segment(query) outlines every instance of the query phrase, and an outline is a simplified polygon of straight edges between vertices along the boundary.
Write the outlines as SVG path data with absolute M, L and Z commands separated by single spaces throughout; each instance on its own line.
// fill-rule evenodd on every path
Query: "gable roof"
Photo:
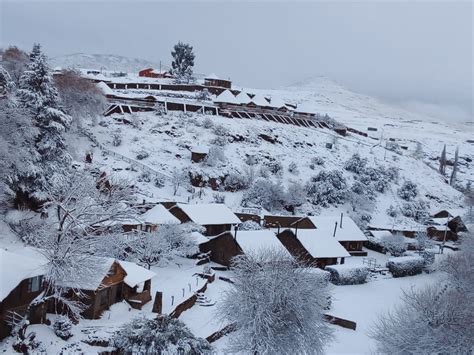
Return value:
M 366 241 L 367 238 L 362 231 L 349 216 L 344 215 L 342 221 L 342 229 L 341 226 L 340 220 L 340 215 L 324 215 L 320 216 L 309 216 L 310 221 L 315 225 L 316 229 L 316 236 L 325 235 L 329 236 L 333 238 L 335 223 L 338 223 L 336 231 L 335 239 L 338 241 Z
M 242 91 L 236 96 L 236 100 L 237 100 L 239 104 L 247 104 L 251 102 L 252 101 L 251 99 L 246 92 Z
M 0 302 L 4 300 L 23 280 L 34 277 L 44 275 L 46 262 L 42 257 L 35 258 L 7 251 L 3 249 L 0 249 L 0 268 L 1 272 L 0 283 Z
M 117 261 L 126 273 L 126 277 L 124 278 L 124 282 L 129 286 L 133 288 L 134 287 L 141 283 L 151 279 L 157 274 L 154 272 L 144 268 L 136 264 L 136 263 L 119 260 Z
M 205 75 L 205 79 L 216 80 L 220 80 L 220 79 L 216 74 L 212 73 L 210 75 L 209 73 L 206 77 Z
M 177 206 L 195 223 L 202 225 L 212 225 L 233 224 L 237 224 L 241 223 L 240 219 L 224 204 L 211 203 L 205 204 L 186 204 L 178 203 Z
M 264 96 L 257 94 L 252 98 L 253 99 L 251 101 L 256 104 L 254 105 L 265 107 L 269 107 L 270 105 L 269 103 Z
M 139 217 L 141 221 L 142 219 L 145 223 L 158 225 L 161 224 L 180 224 L 180 220 L 174 216 L 161 204 L 158 204 L 152 208 Z
M 238 231 L 236 235 L 236 240 L 243 252 L 246 253 L 256 252 L 268 249 L 274 249 L 282 252 L 290 256 L 291 254 L 284 246 L 276 236 L 274 232 L 265 228 L 264 230 Z
M 326 258 L 349 257 L 350 255 L 337 239 L 325 234 L 318 235 L 316 229 L 298 229 L 296 237 L 301 243 L 306 250 L 310 253 L 313 258 Z
M 223 103 L 238 104 L 238 101 L 234 95 L 230 90 L 224 90 L 223 92 L 216 97 L 216 99 L 212 100 L 216 103 Z

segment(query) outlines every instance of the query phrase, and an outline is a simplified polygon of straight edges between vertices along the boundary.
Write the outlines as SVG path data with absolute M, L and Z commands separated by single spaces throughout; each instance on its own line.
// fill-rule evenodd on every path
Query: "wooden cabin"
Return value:
M 288 251 L 297 259 L 309 266 L 323 268 L 328 265 L 343 264 L 346 258 L 351 256 L 335 238 L 325 235 L 317 235 L 314 229 L 309 229 L 293 230 L 287 229 L 277 235 L 278 238 Z
M 178 203 L 175 207 L 170 208 L 169 212 L 179 219 L 181 223 L 193 222 L 204 227 L 205 229 L 205 235 L 209 237 L 219 235 L 227 232 L 231 232 L 232 227 L 240 223 L 239 219 L 226 205 L 214 203 L 200 204 L 186 204 Z
M 191 149 L 191 161 L 195 163 L 199 163 L 205 160 L 209 153 L 209 148 L 202 146 L 196 146 Z
M 160 225 L 175 224 L 181 224 L 180 220 L 173 215 L 168 210 L 164 205 L 160 204 L 156 204 L 156 205 L 138 217 L 142 222 L 141 229 L 147 231 L 153 231 L 157 230 Z
M 10 335 L 12 329 L 8 323 L 11 319 L 13 313 L 23 316 L 29 311 L 28 318 L 31 324 L 45 323 L 46 318 L 46 308 L 44 304 L 36 307 L 32 307 L 28 310 L 30 304 L 40 293 L 44 291 L 44 284 L 43 280 L 44 272 L 44 261 L 42 258 L 25 256 L 0 249 L 0 269 L 2 274 L 0 278 L 0 341 Z
M 86 277 L 80 274 L 76 280 L 70 280 L 61 284 L 61 286 L 70 289 L 65 296 L 79 300 L 88 307 L 82 312 L 82 316 L 87 319 L 98 319 L 104 311 L 109 309 L 111 305 L 125 300 L 130 303 L 132 307 L 139 308 L 151 299 L 151 279 L 155 274 L 137 265 L 132 267 L 132 263 L 118 261 L 111 258 L 94 258 L 94 263 L 97 263 L 97 267 L 93 274 Z M 49 308 L 50 311 L 59 311 L 67 314 L 67 310 L 60 304 L 51 301 Z M 138 284 L 143 282 L 143 287 L 139 288 Z M 128 275 L 126 269 L 128 269 L 130 275 Z M 141 279 L 145 276 L 145 280 Z
M 230 266 L 233 258 L 238 255 L 243 253 L 239 245 L 236 241 L 234 237 L 230 232 L 226 232 L 213 237 L 209 237 L 208 241 L 199 244 L 199 249 L 201 253 L 209 253 L 210 260 L 219 264 L 226 266 Z
M 216 87 L 220 87 L 228 89 L 231 89 L 231 82 L 230 80 L 222 79 L 218 77 L 214 74 L 209 74 L 211 75 L 206 76 L 204 80 L 204 84 L 205 86 Z

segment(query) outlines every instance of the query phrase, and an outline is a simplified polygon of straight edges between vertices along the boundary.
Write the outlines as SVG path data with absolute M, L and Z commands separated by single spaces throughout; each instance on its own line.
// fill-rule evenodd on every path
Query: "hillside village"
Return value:
M 16 117 L 14 101 L 21 107 L 25 95 L 38 96 L 45 106 L 52 102 L 48 94 L 26 85 L 28 75 L 39 67 L 49 71 L 42 79 L 61 95 L 92 101 L 97 113 L 82 112 L 76 106 L 51 106 L 73 117 L 73 123 L 61 132 L 70 158 L 67 178 L 58 178 L 37 197 L 27 191 L 29 178 L 14 194 L 10 183 L 0 226 L 1 295 L 0 304 L 0 348 L 2 352 L 51 353 L 127 353 L 124 332 L 131 327 L 142 329 L 160 315 L 179 321 L 187 331 L 185 346 L 175 345 L 169 352 L 207 353 L 213 350 L 223 354 L 239 332 L 240 317 L 222 316 L 222 308 L 243 277 L 238 261 L 264 254 L 257 265 L 272 264 L 276 255 L 311 276 L 311 283 L 321 285 L 321 316 L 334 338 L 324 345 L 326 353 L 370 353 L 377 346 L 370 330 L 378 315 L 396 305 L 405 290 L 437 284 L 444 276 L 443 263 L 458 255 L 468 255 L 464 243 L 471 239 L 474 220 L 472 191 L 474 148 L 470 130 L 450 132 L 431 120 L 369 100 L 323 80 L 318 88 L 330 87 L 316 98 L 312 88 L 265 90 L 238 87 L 228 78 L 210 75 L 181 77 L 178 70 L 148 67 L 135 72 L 94 68 L 50 68 L 38 45 L 26 62 L 18 90 L 6 80 L 14 81 L 5 66 L 1 83 L 3 117 Z M 339 105 L 352 100 L 361 111 Z M 60 165 L 49 167 L 52 177 Z M 420 129 L 427 133 L 416 139 Z M 14 173 L 25 173 L 20 166 Z

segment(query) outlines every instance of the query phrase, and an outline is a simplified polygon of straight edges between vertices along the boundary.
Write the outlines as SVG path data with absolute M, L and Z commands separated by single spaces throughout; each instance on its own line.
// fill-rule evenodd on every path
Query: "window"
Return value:
M 28 292 L 36 292 L 40 291 L 42 284 L 42 276 L 38 276 L 28 279 Z

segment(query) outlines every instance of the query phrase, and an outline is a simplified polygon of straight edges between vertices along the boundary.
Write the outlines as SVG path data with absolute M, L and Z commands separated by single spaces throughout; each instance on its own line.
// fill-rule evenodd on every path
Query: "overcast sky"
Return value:
M 433 105 L 441 105 L 446 112 L 472 116 L 473 78 L 473 10 L 471 1 L 430 1 L 302 2 L 202 2 L 198 1 L 160 2 L 65 1 L 61 2 L 1 0 L 1 46 L 13 44 L 29 49 L 33 42 L 40 42 L 50 57 L 80 52 L 123 55 L 170 63 L 170 47 L 179 40 L 192 43 L 196 54 L 196 71 L 205 73 L 214 72 L 220 76 L 228 77 L 247 87 L 275 88 L 320 75 L 333 79 L 356 91 L 395 101 L 422 103 L 419 107 L 433 109 Z

